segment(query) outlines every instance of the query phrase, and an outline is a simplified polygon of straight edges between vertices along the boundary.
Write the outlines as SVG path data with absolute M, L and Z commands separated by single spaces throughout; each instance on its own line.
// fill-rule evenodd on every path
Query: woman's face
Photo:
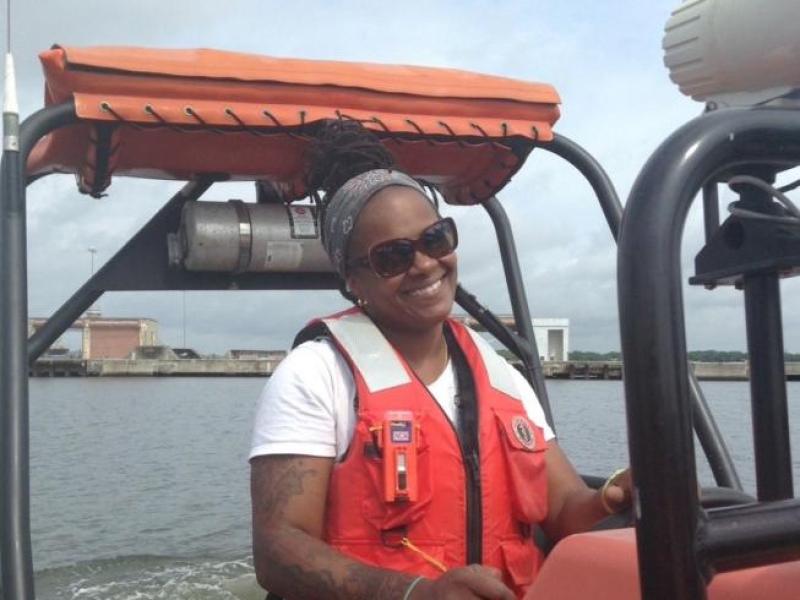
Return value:
M 417 251 L 411 268 L 405 273 L 392 277 L 384 278 L 377 275 L 368 267 L 359 266 L 351 269 L 347 278 L 348 286 L 357 297 L 366 303 L 365 309 L 378 324 L 388 328 L 421 331 L 438 326 L 449 316 L 453 304 L 457 282 L 457 261 L 455 253 L 436 259 Z M 423 230 L 440 219 L 428 200 L 417 191 L 409 187 L 394 186 L 383 189 L 370 200 L 358 218 L 348 253 L 350 259 L 366 256 L 373 245 L 397 238 L 418 239 Z

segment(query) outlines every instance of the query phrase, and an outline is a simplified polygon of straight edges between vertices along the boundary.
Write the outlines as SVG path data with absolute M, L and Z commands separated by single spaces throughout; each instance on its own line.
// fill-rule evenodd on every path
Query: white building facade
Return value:
M 534 318 L 532 321 L 537 348 L 542 361 L 555 361 L 560 362 L 567 361 L 569 356 L 569 319 L 565 318 Z
M 532 323 L 536 344 L 541 361 L 565 362 L 569 360 L 569 318 L 533 318 Z M 503 346 L 492 336 L 487 333 L 474 319 L 465 316 L 455 315 L 455 317 L 481 333 L 497 351 Z M 499 319 L 508 326 L 513 328 L 514 324 L 513 315 L 498 315 Z

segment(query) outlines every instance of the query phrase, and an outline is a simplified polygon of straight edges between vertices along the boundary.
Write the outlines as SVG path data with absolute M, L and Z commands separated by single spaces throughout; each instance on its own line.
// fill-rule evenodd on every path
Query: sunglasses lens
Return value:
M 397 239 L 384 242 L 373 247 L 369 254 L 369 261 L 374 271 L 381 277 L 393 277 L 407 272 L 413 265 L 417 249 L 432 258 L 441 258 L 453 252 L 456 248 L 458 240 L 455 225 L 451 218 L 446 218 L 435 223 L 423 231 L 419 240 Z
M 440 258 L 449 254 L 455 250 L 457 243 L 457 236 L 455 226 L 451 219 L 445 219 L 436 223 L 424 231 L 420 239 L 422 243 L 425 253 L 432 258 Z
M 414 260 L 415 250 L 412 243 L 408 240 L 394 240 L 375 246 L 370 253 L 370 263 L 377 274 L 383 277 L 391 277 L 407 272 L 412 265 Z

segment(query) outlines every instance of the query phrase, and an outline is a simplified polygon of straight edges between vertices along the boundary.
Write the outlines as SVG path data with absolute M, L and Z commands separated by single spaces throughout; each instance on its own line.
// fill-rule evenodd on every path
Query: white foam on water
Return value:
M 162 557 L 138 556 L 95 561 L 71 566 L 45 570 L 37 574 L 38 599 L 44 600 L 263 600 L 264 594 L 255 584 L 251 559 L 247 558 L 233 560 L 181 559 Z

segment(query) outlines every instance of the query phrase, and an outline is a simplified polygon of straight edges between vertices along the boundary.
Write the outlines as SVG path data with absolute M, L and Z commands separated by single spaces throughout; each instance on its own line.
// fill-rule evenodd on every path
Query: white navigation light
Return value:
M 715 103 L 720 106 L 749 106 L 763 103 L 788 96 L 800 88 L 800 0 L 685 0 L 672 14 L 666 25 L 663 46 L 665 53 L 664 61 L 670 72 L 670 77 L 680 88 L 682 92 L 696 100 Z

